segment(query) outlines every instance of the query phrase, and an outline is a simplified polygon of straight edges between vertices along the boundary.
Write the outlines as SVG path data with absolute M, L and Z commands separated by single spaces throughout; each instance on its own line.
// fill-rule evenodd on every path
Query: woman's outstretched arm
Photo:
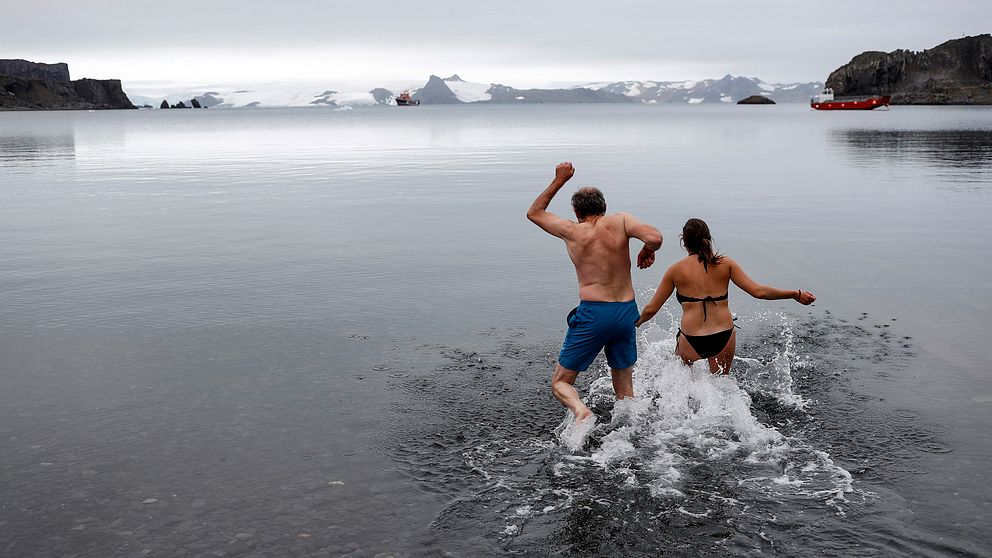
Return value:
M 792 299 L 805 305 L 809 305 L 817 299 L 811 292 L 799 289 L 789 290 L 780 289 L 758 283 L 749 277 L 737 263 L 737 262 L 728 257 L 724 257 L 725 261 L 730 267 L 731 272 L 730 277 L 733 283 L 752 296 L 759 299 L 769 300 Z
M 638 327 L 653 318 L 667 300 L 671 295 L 674 289 L 674 283 L 671 277 L 672 272 L 670 267 L 664 275 L 655 294 L 649 303 L 644 307 L 638 320 L 635 325 Z

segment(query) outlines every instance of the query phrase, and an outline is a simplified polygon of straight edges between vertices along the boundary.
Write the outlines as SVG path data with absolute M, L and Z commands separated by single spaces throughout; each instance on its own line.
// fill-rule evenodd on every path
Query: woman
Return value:
M 688 366 L 699 359 L 708 359 L 711 372 L 729 374 L 735 352 L 736 338 L 732 316 L 728 304 L 728 286 L 731 281 L 753 297 L 766 300 L 793 299 L 807 306 L 817 299 L 811 292 L 800 290 L 784 290 L 762 285 L 751 279 L 732 258 L 715 253 L 709 229 L 704 220 L 692 218 L 683 226 L 682 243 L 689 255 L 668 268 L 652 300 L 645 306 L 636 325 L 640 325 L 653 318 L 674 291 L 683 311 L 679 332 L 676 339 L 676 352 Z

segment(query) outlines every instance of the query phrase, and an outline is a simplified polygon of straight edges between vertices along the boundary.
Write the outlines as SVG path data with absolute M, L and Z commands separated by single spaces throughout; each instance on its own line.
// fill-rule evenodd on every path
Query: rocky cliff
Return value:
M 19 60 L 0 60 L 0 110 L 76 110 L 99 109 L 131 109 L 135 108 L 122 89 L 120 80 L 105 80 L 83 79 L 70 81 L 68 66 L 64 64 L 42 64 Z
M 992 35 L 985 34 L 948 41 L 931 49 L 920 52 L 897 50 L 889 53 L 877 52 L 866 52 L 854 57 L 850 62 L 831 73 L 826 82 L 838 96 L 892 94 L 892 104 L 992 104 Z
M 0 75 L 14 76 L 33 79 L 48 80 L 68 83 L 70 80 L 68 65 L 64 63 L 48 64 L 31 62 L 19 59 L 6 59 L 0 61 Z

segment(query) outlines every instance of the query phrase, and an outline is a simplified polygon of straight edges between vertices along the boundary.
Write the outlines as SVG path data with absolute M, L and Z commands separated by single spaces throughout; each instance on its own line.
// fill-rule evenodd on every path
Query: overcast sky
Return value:
M 423 81 L 430 73 L 446 76 L 456 72 L 468 81 L 497 82 L 520 87 L 554 82 L 703 79 L 730 74 L 757 77 L 769 82 L 823 81 L 828 73 L 864 50 L 926 49 L 950 39 L 992 31 L 991 0 L 832 0 L 819 2 L 796 0 L 609 1 L 503 0 L 496 2 L 413 0 L 265 0 L 210 1 L 0 0 L 0 57 L 69 63 L 73 79 L 84 77 L 199 83 L 278 80 L 365 83 L 402 80 Z

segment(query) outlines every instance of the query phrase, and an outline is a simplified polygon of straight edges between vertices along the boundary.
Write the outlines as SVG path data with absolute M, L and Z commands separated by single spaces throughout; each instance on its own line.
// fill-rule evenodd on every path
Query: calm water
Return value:
M 992 452 L 992 388 L 988 383 L 992 297 L 992 109 L 896 107 L 885 113 L 817 113 L 803 106 L 450 106 L 342 111 L 310 109 L 32 113 L 0 113 L 0 556 L 296 556 L 677 555 L 992 556 L 992 490 L 987 480 Z M 602 364 L 595 365 L 579 381 L 600 421 L 583 450 L 570 453 L 554 433 L 564 415 L 546 386 L 569 310 L 577 301 L 574 275 L 561 244 L 526 221 L 523 213 L 563 159 L 576 164 L 575 185 L 600 185 L 612 210 L 628 210 L 660 228 L 667 238 L 654 269 L 633 272 L 641 303 L 649 298 L 664 269 L 681 256 L 677 233 L 688 216 L 707 219 L 719 246 L 759 281 L 816 292 L 816 306 L 754 301 L 732 288 L 730 305 L 739 317 L 739 360 L 732 378 L 717 378 L 673 362 L 674 301 L 641 333 L 635 403 L 614 407 Z M 551 208 L 567 216 L 566 193 Z

